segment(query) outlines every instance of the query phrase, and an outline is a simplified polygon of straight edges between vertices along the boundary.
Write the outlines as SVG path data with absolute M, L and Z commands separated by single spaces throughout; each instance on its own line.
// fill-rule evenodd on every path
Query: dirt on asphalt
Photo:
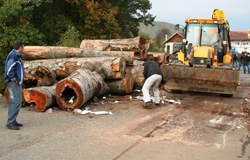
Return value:
M 91 156 L 85 157 L 83 154 L 81 158 L 75 156 L 73 152 L 69 153 L 73 159 L 102 159 L 102 151 L 106 153 L 107 159 L 150 159 L 154 157 L 156 159 L 214 159 L 213 155 L 221 159 L 250 159 L 250 118 L 249 114 L 250 110 L 250 86 L 246 83 L 241 83 L 237 88 L 237 92 L 232 98 L 220 97 L 219 94 L 190 92 L 184 92 L 180 94 L 173 94 L 168 91 L 160 90 L 160 95 L 163 99 L 160 107 L 154 106 L 148 109 L 142 108 L 143 102 L 134 97 L 142 96 L 142 93 L 136 91 L 129 95 L 116 95 L 106 96 L 106 100 L 101 97 L 96 102 L 90 101 L 81 108 L 83 111 L 86 107 L 92 111 L 108 111 L 113 113 L 113 115 L 97 115 L 89 114 L 83 115 L 69 111 L 64 111 L 59 109 L 50 114 L 36 112 L 33 107 L 22 107 L 18 120 L 24 122 L 24 128 L 27 126 L 26 131 L 33 133 L 26 137 L 26 140 L 11 141 L 10 135 L 17 138 L 17 134 L 5 128 L 5 120 L 7 117 L 8 105 L 4 97 L 0 98 L 1 122 L 1 129 L 0 133 L 2 138 L 0 146 L 0 159 L 11 159 L 31 150 L 36 150 L 31 146 L 41 145 L 41 142 L 49 143 L 46 137 L 52 137 L 53 141 L 58 137 L 66 135 L 66 132 L 71 131 L 73 135 L 75 130 L 87 127 L 90 133 L 81 133 L 85 136 L 91 134 L 101 137 L 108 133 L 112 137 L 105 137 L 106 141 L 112 142 L 117 138 L 125 136 L 126 141 L 120 141 L 116 144 L 110 143 L 109 145 L 114 147 L 114 151 L 101 150 L 97 153 L 90 154 L 91 149 L 85 149 Z M 44 133 L 36 133 L 40 131 L 34 131 L 31 126 L 36 122 Z M 174 153 L 166 157 L 164 146 L 168 150 Z M 39 154 L 37 159 L 47 159 L 45 155 Z M 98 142 L 88 144 L 97 147 Z M 175 103 L 177 99 L 180 100 L 181 104 Z M 97 137 L 89 137 L 91 141 Z M 154 146 L 152 150 L 146 146 Z M 8 145 L 2 145 L 9 140 Z M 33 119 L 33 124 L 25 124 L 30 123 Z M 28 160 L 33 158 L 27 156 Z M 93 125 L 98 125 L 98 129 Z M 109 132 L 104 134 L 109 128 Z M 18 135 L 22 138 L 22 133 Z M 58 107 L 53 105 L 54 109 Z M 43 118 L 44 122 L 38 122 L 42 120 Z M 200 154 L 196 153 L 200 150 Z M 69 126 L 74 126 L 73 129 Z

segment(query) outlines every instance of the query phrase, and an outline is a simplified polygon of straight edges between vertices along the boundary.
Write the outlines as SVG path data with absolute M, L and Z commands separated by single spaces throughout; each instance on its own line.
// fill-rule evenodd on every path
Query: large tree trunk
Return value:
M 105 79 L 122 79 L 125 73 L 126 63 L 124 58 L 122 57 L 99 57 L 97 58 L 67 58 L 55 59 L 37 60 L 29 61 L 27 59 L 24 63 L 24 68 L 27 69 L 31 69 L 35 68 L 39 66 L 44 66 L 48 68 L 56 73 L 56 78 L 58 79 L 62 79 L 70 75 L 70 74 L 78 69 L 80 69 L 81 65 L 85 62 L 90 62 L 95 64 L 101 66 L 103 73 L 104 71 Z
M 107 87 L 107 85 L 101 85 L 105 83 L 102 75 L 95 71 L 91 71 L 92 69 L 86 66 L 82 66 L 80 69 L 72 73 L 71 75 L 64 79 L 59 82 L 56 88 L 56 99 L 59 106 L 63 109 L 74 109 L 79 108 L 85 103 L 92 98 L 100 93 L 100 91 L 104 92 L 108 90 L 108 88 L 104 89 L 101 88 L 103 87 Z
M 144 64 L 145 62 L 143 61 L 135 60 L 133 66 L 127 66 L 126 69 L 126 74 L 128 74 L 132 76 L 134 80 L 134 87 L 137 88 L 141 88 L 143 86 L 145 79 L 145 78 L 143 74 L 144 68 Z
M 50 69 L 44 66 L 38 66 L 38 67 L 30 69 L 28 68 L 25 69 L 25 76 L 23 81 L 24 83 L 25 88 L 33 87 L 46 86 L 50 86 L 54 84 L 56 80 L 56 76 L 55 72 L 54 72 Z
M 116 80 L 107 82 L 108 85 L 110 89 L 109 89 L 108 93 L 115 94 L 129 94 L 131 93 L 134 86 L 134 80 L 132 76 L 127 74 L 123 77 L 124 78 L 120 80 Z
M 24 98 L 27 103 L 34 103 L 36 104 L 35 109 L 40 112 L 45 110 L 48 107 L 54 104 L 56 104 L 56 91 L 55 91 L 57 83 L 52 86 L 47 86 L 24 89 L 23 92 L 23 94 Z
M 142 37 L 134 37 L 136 38 L 120 39 L 102 40 L 83 40 L 81 43 L 80 48 L 88 50 L 109 51 L 133 51 L 135 54 L 135 56 L 142 60 L 146 59 L 148 50 L 150 46 L 150 44 L 147 40 Z
M 150 52 L 147 54 L 153 54 L 153 58 L 157 63 L 162 64 L 165 60 L 165 58 L 166 54 L 164 53 L 160 53 Z
M 6 87 L 5 92 L 6 101 L 9 103 L 10 103 L 10 94 L 8 88 L 9 87 Z M 27 104 L 24 98 L 23 91 L 22 89 L 22 106 L 25 106 Z
M 78 48 L 65 47 L 49 46 L 25 46 L 24 49 L 24 53 L 22 53 L 22 56 L 23 60 L 29 60 L 48 59 L 66 58 L 75 57 L 124 57 L 126 61 L 127 64 L 133 64 L 134 54 L 134 52 L 120 51 L 97 51 L 89 50 Z

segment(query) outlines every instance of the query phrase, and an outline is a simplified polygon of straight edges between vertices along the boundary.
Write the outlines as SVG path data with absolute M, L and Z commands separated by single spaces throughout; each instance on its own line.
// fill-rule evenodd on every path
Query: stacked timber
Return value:
M 147 57 L 147 53 L 149 49 L 150 45 L 150 44 L 147 40 L 142 37 L 134 37 L 136 38 L 120 39 L 102 40 L 83 40 L 81 43 L 80 48 L 88 50 L 105 51 L 133 51 L 135 55 L 135 57 L 139 58 L 141 60 L 145 60 Z
M 61 78 L 59 79 L 65 78 L 75 71 L 81 68 L 81 65 L 85 62 L 89 62 L 99 64 L 102 68 L 104 72 L 105 78 L 106 79 L 120 79 L 124 76 L 126 67 L 126 62 L 124 58 L 122 57 L 100 57 L 96 58 L 92 57 L 90 58 L 67 58 L 53 59 L 33 60 L 25 60 L 24 65 L 25 70 L 30 70 L 36 68 L 40 66 L 45 66 L 52 71 L 55 72 L 57 78 Z
M 24 48 L 24 52 L 22 55 L 23 60 L 29 60 L 48 59 L 66 58 L 77 57 L 81 57 L 85 58 L 94 57 L 121 57 L 125 58 L 127 66 L 128 65 L 133 64 L 134 54 L 134 52 L 128 51 L 99 51 L 89 50 L 78 48 L 65 47 L 51 46 L 25 46 Z
M 37 106 L 34 108 L 38 111 L 43 111 L 47 108 L 53 105 L 58 105 L 65 110 L 69 109 L 71 110 L 79 108 L 92 98 L 98 97 L 109 93 L 112 94 L 130 94 L 134 88 L 140 88 L 143 86 L 145 79 L 143 73 L 145 60 L 153 59 L 160 64 L 164 62 L 165 58 L 165 54 L 159 53 L 148 52 L 149 46 L 148 41 L 141 37 L 135 37 L 137 38 L 106 40 L 83 40 L 80 48 L 49 46 L 25 46 L 23 56 L 25 72 L 23 95 L 23 103 L 33 103 Z

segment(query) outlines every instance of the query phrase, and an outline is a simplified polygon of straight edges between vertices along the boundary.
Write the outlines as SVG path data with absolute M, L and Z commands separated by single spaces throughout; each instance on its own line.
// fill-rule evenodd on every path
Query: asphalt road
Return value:
M 161 107 L 157 107 L 150 109 L 145 109 L 141 107 L 143 101 L 126 99 L 125 96 L 113 96 L 103 100 L 101 97 L 98 102 L 91 102 L 84 106 L 93 111 L 111 111 L 113 114 L 103 115 L 97 115 L 89 114 L 83 115 L 68 111 L 58 110 L 52 113 L 40 112 L 36 112 L 34 107 L 22 107 L 17 120 L 25 125 L 18 131 L 8 130 L 5 125 L 7 119 L 8 105 L 4 97 L 0 98 L 0 160 L 15 159 L 84 159 L 89 160 L 118 159 L 122 160 L 133 159 L 153 159 L 157 160 L 176 159 L 250 159 L 250 136 L 249 131 L 250 119 L 248 114 L 250 107 L 248 99 L 250 99 L 249 85 L 250 74 L 244 74 L 240 70 L 240 79 L 236 94 L 231 98 L 225 98 L 215 94 L 186 92 L 177 95 L 183 104 L 164 103 Z M 174 99 L 173 95 L 161 90 L 161 95 L 165 95 L 169 99 Z

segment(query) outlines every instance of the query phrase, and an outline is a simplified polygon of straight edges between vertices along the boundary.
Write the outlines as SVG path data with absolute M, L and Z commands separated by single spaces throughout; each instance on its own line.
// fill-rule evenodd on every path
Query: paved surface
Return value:
M 223 98 L 216 94 L 186 92 L 177 95 L 180 99 L 182 103 L 181 105 L 169 103 L 165 103 L 160 106 L 149 110 L 141 108 L 142 102 L 138 100 L 126 100 L 125 96 L 111 97 L 105 100 L 100 99 L 94 103 L 92 102 L 84 106 L 97 111 L 102 110 L 107 111 L 111 111 L 113 115 L 82 115 L 68 111 L 58 110 L 52 113 L 40 112 L 36 112 L 34 107 L 22 107 L 17 120 L 25 125 L 18 131 L 9 130 L 5 126 L 7 117 L 8 107 L 4 97 L 0 98 L 0 160 L 11 159 L 88 159 L 92 160 L 107 159 L 119 159 L 123 160 L 132 159 L 154 159 L 158 160 L 173 159 L 250 159 L 250 138 L 249 129 L 250 119 L 248 115 L 250 107 L 248 99 L 250 95 L 248 83 L 250 82 L 250 74 L 243 74 L 240 71 L 240 85 L 237 89 L 237 93 L 231 98 Z M 174 99 L 174 96 L 161 90 L 161 94 L 170 99 Z M 117 100 L 119 100 L 119 103 L 111 103 Z

